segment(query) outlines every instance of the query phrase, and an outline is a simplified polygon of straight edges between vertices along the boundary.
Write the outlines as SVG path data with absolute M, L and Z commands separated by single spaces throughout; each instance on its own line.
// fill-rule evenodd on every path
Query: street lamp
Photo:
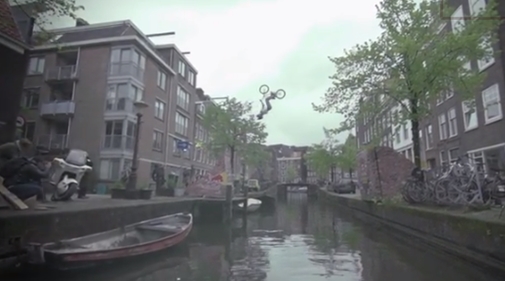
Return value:
M 142 117 L 143 116 L 142 111 L 149 106 L 148 104 L 143 101 L 135 101 L 134 106 L 136 113 L 137 119 L 135 136 L 134 143 L 134 149 L 131 170 L 129 178 L 127 185 L 127 190 L 136 190 L 137 179 L 138 159 L 138 152 L 139 146 Z

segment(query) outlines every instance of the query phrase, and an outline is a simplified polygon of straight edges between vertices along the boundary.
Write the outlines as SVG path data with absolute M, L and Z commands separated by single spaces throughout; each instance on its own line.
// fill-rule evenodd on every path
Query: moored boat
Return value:
M 262 203 L 261 200 L 256 199 L 252 198 L 248 198 L 250 199 L 247 199 L 247 212 L 252 212 L 257 211 L 260 207 Z M 244 211 L 244 203 L 242 202 L 235 205 L 234 208 L 237 211 Z
M 28 249 L 29 263 L 34 264 L 40 264 L 54 269 L 65 270 L 81 268 L 126 259 L 160 251 L 174 246 L 182 242 L 186 239 L 192 228 L 193 222 L 193 218 L 191 214 L 178 213 L 140 222 L 108 231 L 67 240 L 43 244 L 30 244 Z

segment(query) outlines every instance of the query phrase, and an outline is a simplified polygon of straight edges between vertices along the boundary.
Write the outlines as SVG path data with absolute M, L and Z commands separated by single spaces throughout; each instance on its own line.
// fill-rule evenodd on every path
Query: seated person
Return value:
M 27 139 L 20 139 L 22 140 L 18 140 L 0 145 L 0 167 L 4 163 L 17 157 L 24 156 L 26 156 L 32 149 L 32 143 Z
M 3 185 L 8 188 L 8 190 L 17 196 L 21 200 L 25 200 L 34 196 L 36 196 L 38 200 L 45 201 L 43 190 L 41 183 L 41 179 L 48 177 L 49 173 L 49 169 L 44 169 L 40 164 L 23 157 L 17 157 L 6 162 L 0 169 L 0 176 L 4 177 Z

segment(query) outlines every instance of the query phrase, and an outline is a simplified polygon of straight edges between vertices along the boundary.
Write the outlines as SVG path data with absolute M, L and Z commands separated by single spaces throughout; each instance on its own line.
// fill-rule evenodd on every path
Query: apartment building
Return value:
M 499 33 L 499 42 L 494 46 L 488 46 L 496 54 L 490 59 L 484 59 L 476 61 L 468 61 L 466 68 L 486 73 L 486 78 L 479 92 L 475 93 L 474 101 L 476 106 L 472 108 L 469 104 L 473 101 L 463 101 L 460 95 L 452 90 L 432 103 L 432 115 L 424 121 L 423 125 L 426 159 L 431 167 L 446 165 L 450 162 L 456 160 L 458 156 L 466 154 L 475 162 L 485 166 L 496 165 L 499 153 L 505 149 L 505 123 L 503 119 L 505 92 L 505 57 L 503 53 L 505 45 L 505 27 L 502 23 Z M 453 0 L 448 3 L 457 8 L 450 19 L 441 27 L 441 32 L 456 32 L 465 26 L 465 16 L 468 21 L 471 16 L 478 12 L 479 8 L 486 5 L 486 0 Z M 499 2 L 499 12 L 505 17 L 505 3 Z
M 135 105 L 138 100 L 150 105 L 142 110 L 142 122 L 140 131 L 138 176 L 141 183 L 150 181 L 150 170 L 157 164 L 166 167 L 169 173 L 179 174 L 182 168 L 190 169 L 194 164 L 203 169 L 208 168 L 207 164 L 194 154 L 195 121 L 199 115 L 194 102 L 199 99 L 196 86 L 197 70 L 175 45 L 156 46 L 130 20 L 90 25 L 80 18 L 74 27 L 51 30 L 55 35 L 49 43 L 34 48 L 30 60 L 25 84 L 23 104 L 27 130 L 35 143 L 53 149 L 76 148 L 87 150 L 93 161 L 98 164 L 95 170 L 97 178 L 104 181 L 114 181 L 130 166 L 132 161 L 138 110 Z M 190 144 L 187 150 L 178 149 L 177 142 L 186 142 Z
M 445 165 L 457 159 L 460 155 L 468 154 L 471 160 L 482 165 L 496 165 L 499 153 L 505 148 L 505 121 L 503 123 L 505 75 L 504 54 L 501 50 L 505 50 L 505 28 L 502 24 L 498 34 L 499 40 L 495 46 L 489 46 L 494 49 L 495 56 L 489 60 L 469 61 L 466 67 L 470 69 L 486 73 L 486 78 L 479 92 L 475 94 L 475 101 L 464 101 L 456 91 L 450 91 L 431 103 L 431 115 L 421 122 L 420 134 L 422 162 L 432 168 Z M 478 10 L 486 5 L 486 0 L 453 0 L 448 3 L 456 9 L 451 18 L 440 27 L 440 32 L 457 32 L 458 28 L 464 28 L 465 20 L 469 20 Z M 412 141 L 410 123 L 394 125 L 391 129 L 391 136 L 389 144 L 382 140 L 381 144 L 392 147 L 413 161 Z M 381 122 L 376 120 L 372 123 L 368 117 L 357 121 L 356 131 L 358 136 L 358 144 L 367 144 L 373 137 L 373 126 Z M 505 5 L 502 0 L 499 4 L 499 12 L 505 17 Z M 387 109 L 388 114 L 394 113 L 397 108 Z M 469 105 L 474 102 L 475 108 Z

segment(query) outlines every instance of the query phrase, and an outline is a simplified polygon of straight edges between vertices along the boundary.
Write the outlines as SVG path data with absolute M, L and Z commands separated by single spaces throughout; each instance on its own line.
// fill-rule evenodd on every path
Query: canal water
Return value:
M 418 242 L 373 228 L 353 219 L 351 215 L 317 203 L 308 199 L 305 194 L 289 193 L 286 200 L 280 201 L 274 206 L 262 208 L 257 213 L 249 215 L 245 228 L 241 218 L 237 218 L 233 228 L 226 228 L 220 224 L 196 226 L 188 242 L 173 251 L 145 259 L 100 270 L 89 270 L 77 275 L 41 276 L 34 276 L 27 272 L 18 278 L 1 280 L 46 281 L 74 280 L 105 281 L 275 281 L 317 281 L 322 280 L 367 281 L 491 281 L 504 279 L 488 275 L 482 270 L 460 261 L 453 257 L 428 250 Z

